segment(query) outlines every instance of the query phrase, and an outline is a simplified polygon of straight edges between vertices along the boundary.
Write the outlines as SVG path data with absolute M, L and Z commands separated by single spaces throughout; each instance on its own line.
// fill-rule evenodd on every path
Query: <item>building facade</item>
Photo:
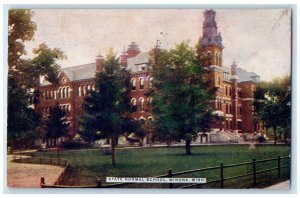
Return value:
M 236 134 L 243 134 L 264 133 L 264 128 L 263 123 L 255 123 L 253 119 L 253 94 L 260 77 L 255 72 L 248 72 L 243 69 L 238 67 L 234 61 L 231 66 L 227 67 L 222 65 L 222 52 L 224 48 L 221 35 L 218 31 L 215 19 L 216 11 L 207 9 L 204 13 L 203 32 L 201 42 L 203 49 L 203 53 L 207 58 L 205 64 L 206 69 L 209 71 L 209 78 L 213 87 L 217 90 L 211 105 L 214 114 L 218 115 L 221 119 L 218 121 L 211 121 L 211 130 L 215 132 L 221 131 Z M 39 99 L 40 103 L 34 107 L 39 112 L 46 117 L 54 107 L 58 103 L 61 108 L 66 110 L 70 127 L 70 131 L 67 138 L 71 138 L 75 136 L 79 126 L 78 121 L 82 112 L 81 106 L 88 91 L 95 89 L 95 73 L 103 71 L 103 56 L 97 55 L 95 63 L 86 64 L 62 69 L 58 77 L 59 81 L 56 85 L 50 83 L 46 81 L 42 81 L 37 89 L 42 93 Z M 151 114 L 151 103 L 152 99 L 147 94 L 150 86 L 152 78 L 149 74 L 149 60 L 150 56 L 149 52 L 141 52 L 138 45 L 132 42 L 124 52 L 120 55 L 120 66 L 125 68 L 131 72 L 131 102 L 136 110 L 132 115 L 132 118 L 142 120 L 146 126 L 154 120 Z M 155 140 L 155 132 L 149 129 L 145 138 L 145 143 L 153 143 Z M 159 51 L 159 47 L 157 44 L 154 49 Z

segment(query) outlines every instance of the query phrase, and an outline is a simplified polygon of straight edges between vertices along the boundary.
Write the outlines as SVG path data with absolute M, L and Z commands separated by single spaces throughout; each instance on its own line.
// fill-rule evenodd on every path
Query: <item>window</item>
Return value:
M 152 102 L 152 98 L 150 96 L 147 100 L 147 104 L 149 108 L 150 107 Z
M 57 99 L 56 94 L 57 94 L 56 90 L 53 90 L 54 99 Z
M 226 102 L 226 113 L 227 115 L 229 111 L 228 110 L 228 104 Z
M 144 89 L 144 80 L 145 79 L 141 78 L 140 77 L 139 82 L 140 89 Z
M 92 85 L 92 90 L 95 91 L 95 84 Z
M 86 86 L 83 86 L 82 90 L 83 88 L 83 96 L 87 95 L 86 94 Z
M 242 105 L 241 107 L 240 105 L 239 110 L 240 115 L 242 115 Z
M 149 77 L 148 82 L 150 88 L 152 88 L 152 85 L 153 77 Z
M 226 85 L 226 95 L 228 95 L 228 87 Z
M 78 96 L 81 96 L 81 87 L 79 85 L 78 90 L 77 94 L 78 92 Z
M 221 81 L 220 76 L 217 77 L 218 81 L 218 85 L 221 85 Z
M 137 99 L 133 98 L 132 97 L 131 102 L 133 106 L 136 106 L 136 100 Z
M 144 111 L 144 98 L 140 98 L 139 101 L 140 111 Z
M 229 113 L 232 114 L 232 104 L 230 102 L 229 109 Z
M 62 94 L 63 91 L 61 87 L 59 90 L 59 95 L 61 99 L 63 96 L 63 92 Z
M 66 95 L 65 93 L 66 97 L 66 98 L 70 97 L 69 91 L 69 87 L 67 87 L 66 90 Z
M 132 90 L 136 90 L 136 84 L 135 79 L 132 79 L 131 82 L 131 88 Z
M 233 88 L 229 87 L 229 94 L 231 97 L 232 93 L 232 89 Z

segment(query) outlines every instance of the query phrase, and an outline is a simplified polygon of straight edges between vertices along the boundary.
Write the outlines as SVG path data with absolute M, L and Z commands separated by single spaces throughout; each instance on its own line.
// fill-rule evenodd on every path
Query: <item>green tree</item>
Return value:
M 58 103 L 50 112 L 48 117 L 45 123 L 46 138 L 53 138 L 55 141 L 54 140 L 54 144 L 55 146 L 57 142 L 56 142 L 58 138 L 65 136 L 68 132 L 69 128 L 69 126 L 67 122 L 67 112 L 59 107 Z
M 209 128 L 209 121 L 211 114 L 210 105 L 210 97 L 208 93 L 206 78 L 206 72 L 203 66 L 203 61 L 199 57 L 194 48 L 189 47 L 187 43 L 182 43 L 171 50 L 164 50 L 159 53 L 153 53 L 151 60 L 152 66 L 151 75 L 153 78 L 152 86 L 153 88 L 151 94 L 153 98 L 153 111 L 155 123 L 155 130 L 159 138 L 169 141 L 183 139 L 186 143 L 185 149 L 187 155 L 191 155 L 191 150 L 190 145 L 192 140 L 200 130 L 204 131 Z
M 277 131 L 279 127 L 285 128 L 284 137 L 285 135 L 285 141 L 290 135 L 291 108 L 291 94 L 290 77 L 286 75 L 286 77 L 274 79 L 272 82 L 260 82 L 257 87 L 254 96 L 255 94 L 254 108 L 255 106 L 255 118 L 264 122 L 266 127 L 269 127 L 273 129 L 274 137 L 274 144 L 277 144 Z
M 46 44 L 42 44 L 37 48 L 33 50 L 34 55 L 34 59 L 27 59 L 23 58 L 26 53 L 24 43 L 33 39 L 36 28 L 36 24 L 31 19 L 33 15 L 33 11 L 26 9 L 14 9 L 9 10 L 8 33 L 8 127 L 7 125 L 8 143 L 12 149 L 21 145 L 26 138 L 28 142 L 32 142 L 34 134 L 37 134 L 35 130 L 38 126 L 40 120 L 39 115 L 34 112 L 32 105 L 38 102 L 39 91 L 34 89 L 38 83 L 40 75 L 44 75 L 51 82 L 55 82 L 59 67 L 56 62 L 57 60 L 65 58 L 62 52 L 58 49 L 49 49 Z
M 111 50 L 110 52 L 104 61 L 104 71 L 96 74 L 96 90 L 90 92 L 88 96 L 85 99 L 83 106 L 84 113 L 80 120 L 80 124 L 79 133 L 84 139 L 91 142 L 99 139 L 108 138 L 111 140 L 111 149 L 112 165 L 116 165 L 115 151 L 116 141 L 119 135 L 123 134 L 132 130 L 136 123 L 131 119 L 130 114 L 133 112 L 130 104 L 130 73 L 124 69 L 121 69 L 119 65 L 118 60 Z

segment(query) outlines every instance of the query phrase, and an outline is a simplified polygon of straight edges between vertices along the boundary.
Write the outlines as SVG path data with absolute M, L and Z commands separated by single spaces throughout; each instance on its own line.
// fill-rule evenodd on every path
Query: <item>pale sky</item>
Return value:
M 68 59 L 60 62 L 62 67 L 67 67 L 94 62 L 96 55 L 100 52 L 105 56 L 111 46 L 118 55 L 133 41 L 137 43 L 142 51 L 149 51 L 156 44 L 156 40 L 162 41 L 162 48 L 171 48 L 177 43 L 184 41 L 189 40 L 191 45 L 195 45 L 202 33 L 203 9 L 93 9 L 87 10 L 75 9 L 71 10 L 63 9 L 39 9 L 34 11 L 33 21 L 37 23 L 37 31 L 35 32 L 34 41 L 26 44 L 26 48 L 29 55 L 32 48 L 37 47 L 40 43 L 44 42 L 51 48 L 59 48 L 67 55 Z M 291 12 L 279 9 L 215 9 L 217 26 L 223 38 L 223 66 L 230 66 L 234 58 L 239 66 L 249 71 L 253 71 L 260 75 L 262 80 L 271 80 L 272 78 L 290 74 L 291 66 Z

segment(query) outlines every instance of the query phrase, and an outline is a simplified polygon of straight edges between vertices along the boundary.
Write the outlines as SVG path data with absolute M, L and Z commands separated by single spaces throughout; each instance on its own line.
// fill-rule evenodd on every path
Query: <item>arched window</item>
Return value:
M 150 88 L 152 88 L 152 85 L 153 77 L 149 77 L 148 82 Z
M 87 85 L 87 90 L 90 91 L 91 90 L 91 86 L 89 85 Z
M 57 99 L 56 93 L 57 94 L 56 90 L 53 90 L 54 99 Z
M 218 85 L 221 85 L 221 80 L 219 75 L 217 79 L 218 79 Z
M 78 92 L 78 96 L 81 96 L 81 87 L 79 85 L 78 89 L 77 94 Z
M 62 94 L 63 91 L 61 87 L 59 90 L 59 95 L 61 99 L 63 96 L 63 92 Z
M 152 102 L 152 98 L 150 96 L 147 100 L 147 104 L 149 108 L 150 107 Z
M 226 102 L 226 113 L 227 115 L 229 111 L 228 110 L 228 104 Z
M 219 110 L 222 110 L 222 101 L 220 97 L 219 100 Z
M 68 86 L 66 89 L 66 93 L 65 94 L 67 98 L 70 97 L 69 88 Z
M 83 86 L 82 90 L 83 88 L 83 96 L 87 95 L 86 94 L 86 86 Z
M 66 88 L 63 88 L 63 94 L 62 98 L 65 98 L 66 96 Z
M 228 95 L 228 87 L 226 85 L 226 95 Z
M 49 92 L 49 99 L 52 99 L 53 98 L 53 94 L 52 90 L 50 91 Z
M 136 106 L 136 100 L 137 99 L 133 98 L 132 97 L 131 102 L 133 106 Z
M 139 100 L 140 111 L 144 111 L 144 98 L 141 97 Z
M 233 88 L 229 87 L 229 94 L 231 97 L 232 93 L 232 89 Z
M 230 102 L 229 107 L 229 113 L 232 114 L 232 104 Z
M 131 88 L 132 90 L 136 90 L 136 83 L 135 79 L 132 79 L 131 82 Z
M 92 90 L 95 91 L 95 84 L 92 85 Z
M 141 78 L 140 77 L 139 82 L 140 89 L 144 89 L 144 80 L 145 79 Z

